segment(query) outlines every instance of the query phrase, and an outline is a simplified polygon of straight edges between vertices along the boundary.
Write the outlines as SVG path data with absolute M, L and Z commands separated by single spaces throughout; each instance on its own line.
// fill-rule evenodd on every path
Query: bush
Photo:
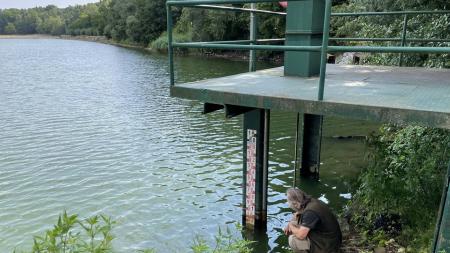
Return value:
M 163 52 L 167 52 L 168 46 L 168 36 L 166 32 L 164 32 L 159 38 L 149 44 L 150 49 L 151 49 Z M 176 42 L 191 42 L 191 38 L 189 34 L 182 34 L 174 32 L 173 35 L 173 41 Z M 177 53 L 183 53 L 187 52 L 187 49 L 183 48 L 179 48 L 175 49 Z
M 413 243 L 428 246 L 435 223 L 441 197 L 444 180 L 450 155 L 450 131 L 416 126 L 403 127 L 389 126 L 383 126 L 380 130 L 380 135 L 371 137 L 369 141 L 370 150 L 368 167 L 360 177 L 360 186 L 351 203 L 354 215 L 352 220 L 367 230 L 374 230 L 376 221 L 382 223 L 380 228 L 385 228 L 385 223 L 392 228 L 395 225 L 388 225 L 393 221 L 392 217 L 399 217 L 401 224 L 400 239 L 404 242 Z M 387 229 L 383 229 L 386 233 L 391 233 L 391 237 L 396 235 Z

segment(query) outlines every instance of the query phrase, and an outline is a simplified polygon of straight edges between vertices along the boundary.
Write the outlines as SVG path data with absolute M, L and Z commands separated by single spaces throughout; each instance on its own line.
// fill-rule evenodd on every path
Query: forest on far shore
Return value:
M 28 9 L 0 9 L 0 34 L 30 34 L 103 36 L 117 42 L 138 45 L 146 47 L 159 40 L 154 46 L 164 48 L 166 25 L 166 0 L 101 0 L 96 3 L 59 8 L 53 5 Z M 187 8 L 174 8 L 175 39 L 179 41 L 201 41 L 249 39 L 249 13 L 232 12 L 212 10 Z M 332 36 L 339 37 L 400 37 L 402 29 L 403 16 L 374 16 L 355 18 L 332 18 Z M 385 0 L 381 1 L 363 0 L 334 0 L 333 12 L 389 11 L 408 10 L 450 10 L 450 2 L 446 0 Z M 450 19 L 449 15 L 410 16 L 408 28 L 408 38 L 446 38 L 450 32 Z M 267 39 L 272 38 L 284 38 L 285 22 L 284 17 L 269 15 L 258 15 L 258 37 Z M 277 3 L 258 3 L 256 8 L 275 11 L 286 11 Z M 233 4 L 237 7 L 248 7 L 248 5 Z M 426 64 L 426 60 L 421 59 L 419 64 Z M 444 46 L 436 43 L 428 46 Z

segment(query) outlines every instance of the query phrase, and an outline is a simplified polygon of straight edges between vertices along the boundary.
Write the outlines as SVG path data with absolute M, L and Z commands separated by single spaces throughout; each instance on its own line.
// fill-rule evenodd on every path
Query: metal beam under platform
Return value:
M 226 104 L 265 109 L 288 111 L 329 116 L 336 116 L 390 123 L 409 124 L 415 124 L 450 129 L 450 71 L 445 69 L 438 69 L 374 66 L 344 65 L 328 65 L 324 101 L 317 101 L 318 83 L 318 77 L 299 77 L 285 76 L 283 67 L 189 83 L 178 84 L 170 88 L 172 96 L 216 104 Z

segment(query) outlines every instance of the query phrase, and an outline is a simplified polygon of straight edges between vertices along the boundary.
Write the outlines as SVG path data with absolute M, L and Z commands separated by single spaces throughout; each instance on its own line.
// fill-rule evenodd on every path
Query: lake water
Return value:
M 33 237 L 52 227 L 60 213 L 66 210 L 84 217 L 100 213 L 112 216 L 116 221 L 114 247 L 116 252 L 134 252 L 140 249 L 153 248 L 160 252 L 187 252 L 197 234 L 211 241 L 219 226 L 241 221 L 242 183 L 242 117 L 226 120 L 222 112 L 202 116 L 202 104 L 169 97 L 169 82 L 167 56 L 89 42 L 43 39 L 39 40 L 0 40 L 0 252 L 30 249 Z M 336 211 L 343 206 L 354 189 L 355 179 L 364 164 L 364 142 L 357 139 L 335 139 L 334 135 L 366 135 L 377 126 L 364 122 L 325 118 L 321 174 L 320 182 L 299 182 L 308 193 L 327 201 Z M 268 237 L 258 245 L 273 252 L 283 251 L 287 244 L 281 230 L 290 213 L 285 202 L 284 192 L 293 184 L 293 171 L 295 114 L 273 112 L 271 118 Z M 178 57 L 176 61 L 177 81 L 189 81 L 247 71 L 247 62 L 191 57 Z M 261 63 L 259 68 L 270 67 Z

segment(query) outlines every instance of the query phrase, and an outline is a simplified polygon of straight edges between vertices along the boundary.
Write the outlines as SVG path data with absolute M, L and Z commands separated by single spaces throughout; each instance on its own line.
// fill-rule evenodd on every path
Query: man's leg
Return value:
M 308 253 L 310 249 L 310 242 L 308 238 L 307 238 L 303 240 L 299 239 L 293 235 L 290 235 L 289 238 L 289 245 L 294 252 L 295 253 Z

